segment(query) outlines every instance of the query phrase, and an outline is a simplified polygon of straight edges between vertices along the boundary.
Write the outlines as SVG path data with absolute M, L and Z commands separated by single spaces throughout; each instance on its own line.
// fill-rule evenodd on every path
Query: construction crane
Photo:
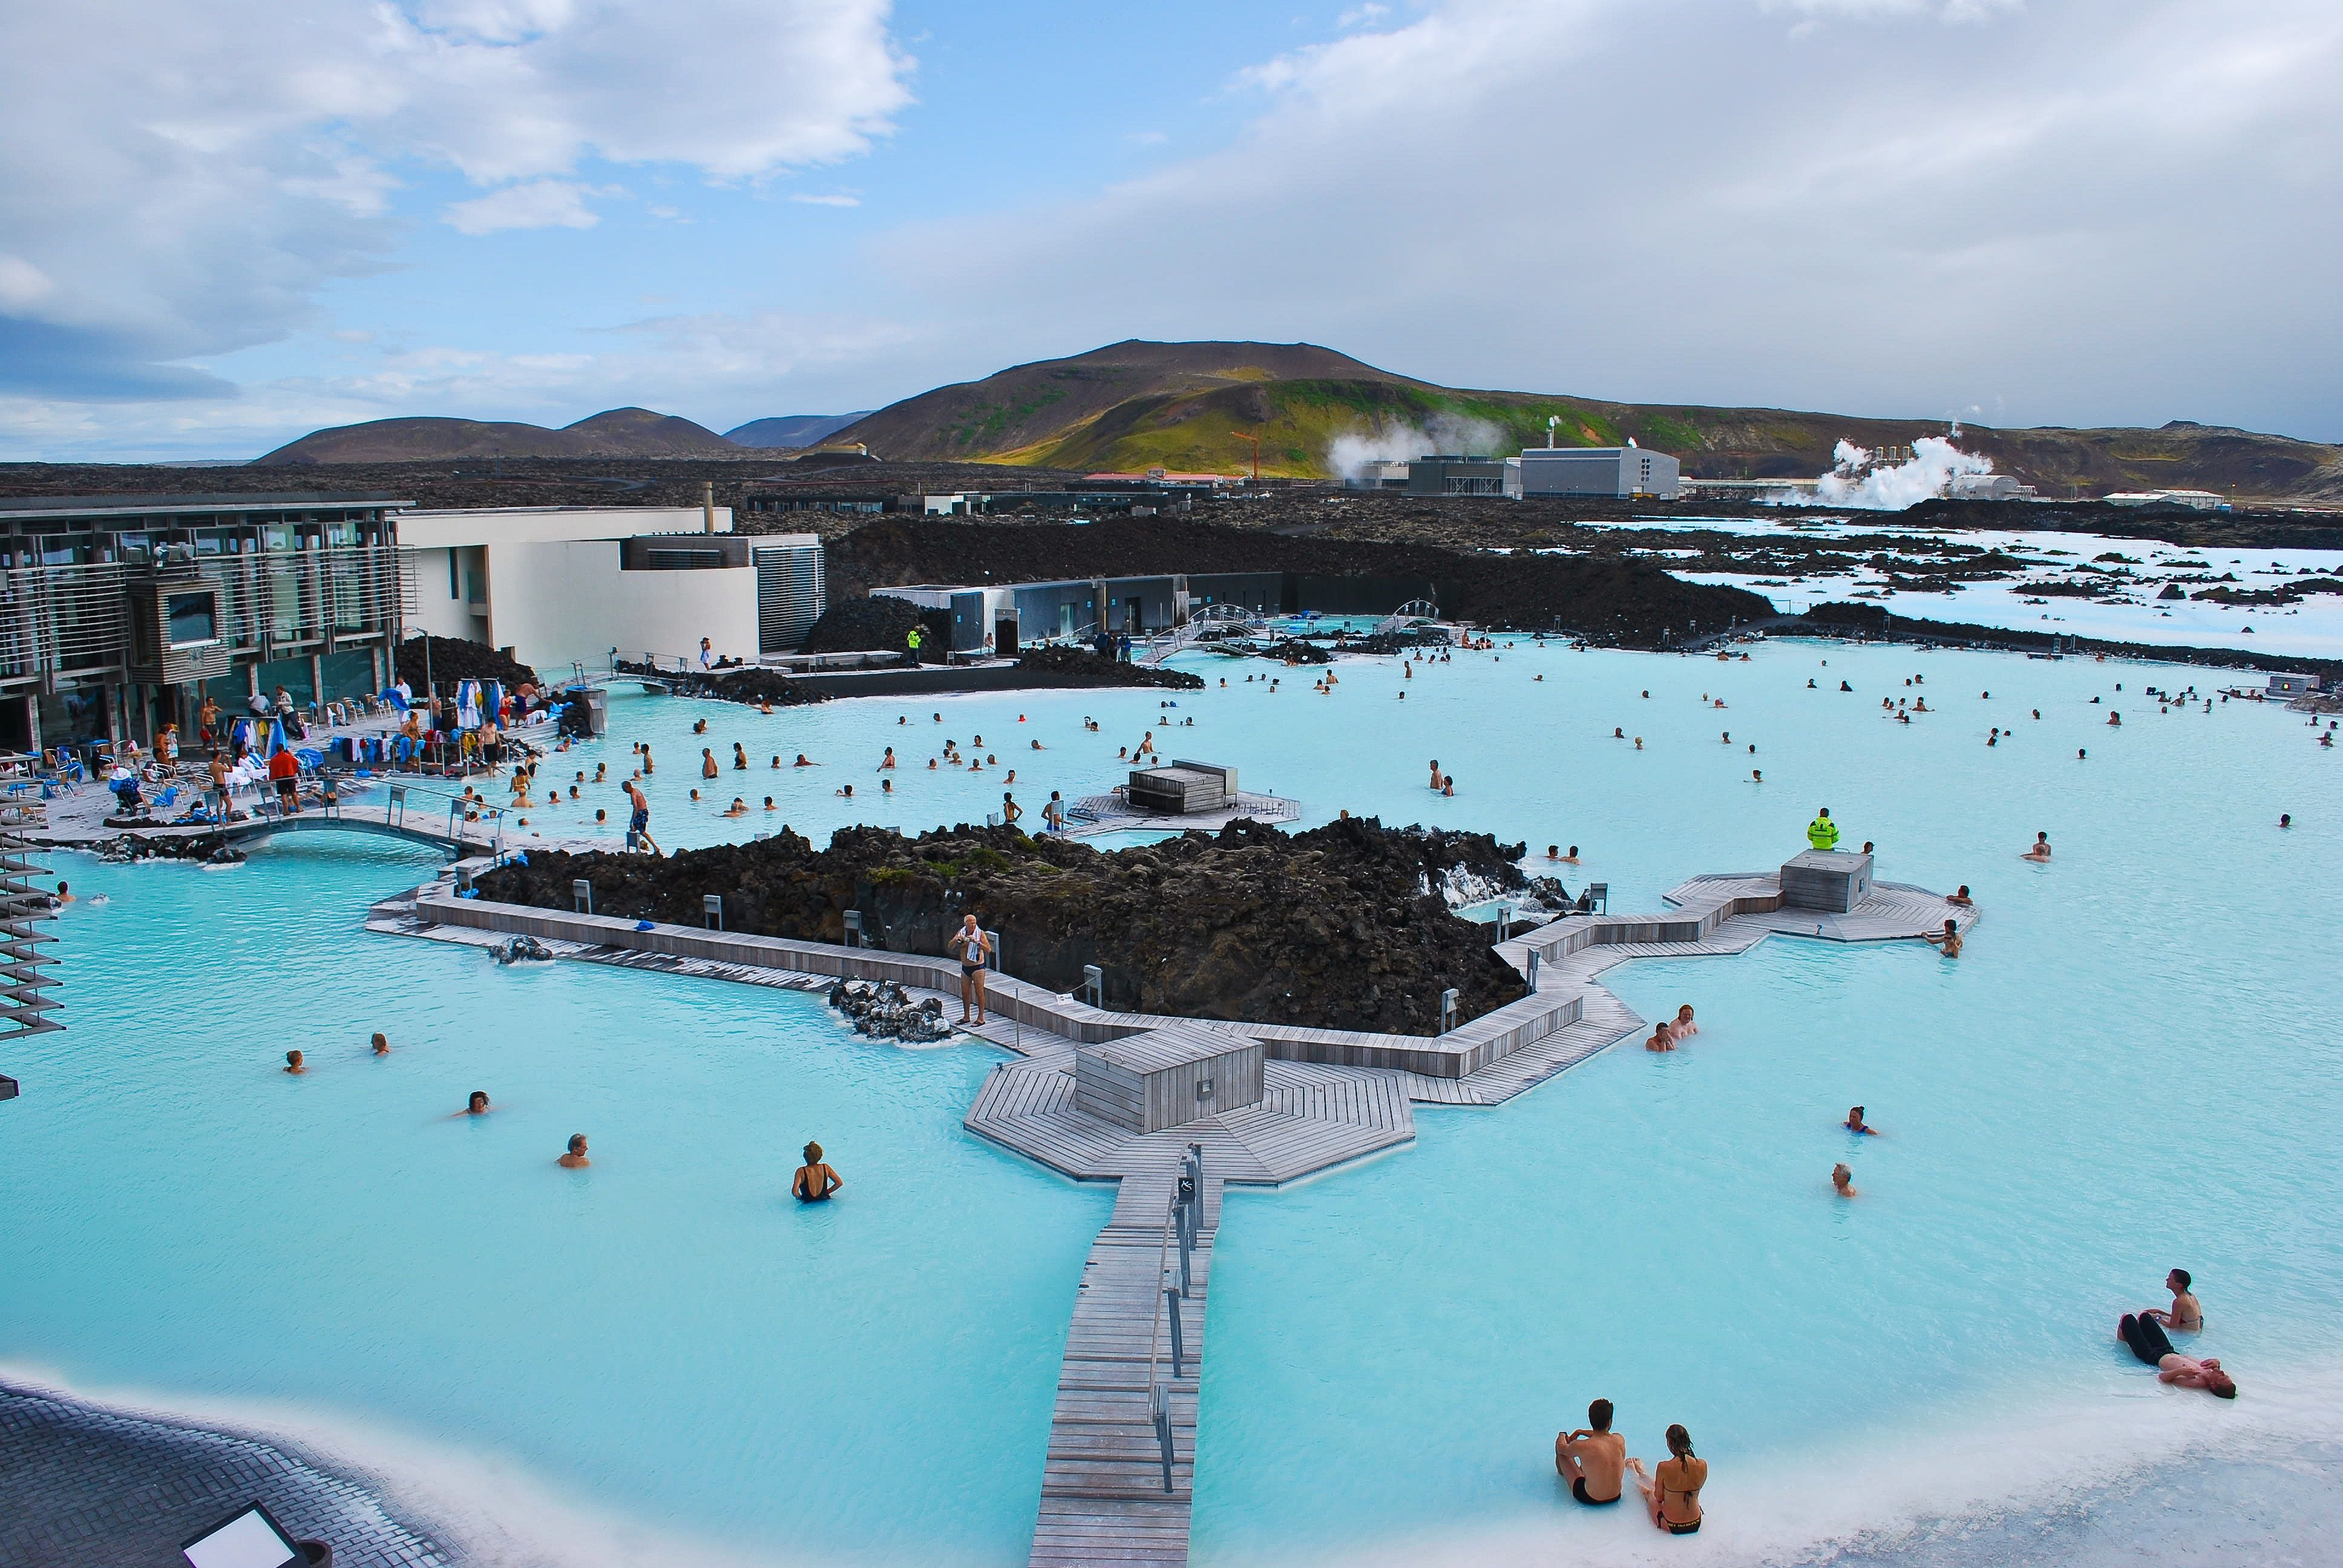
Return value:
M 1260 478 L 1260 438 L 1257 433 L 1253 434 L 1232 431 L 1229 433 L 1234 437 L 1246 440 L 1252 443 L 1253 454 L 1252 459 L 1252 480 L 1257 484 Z

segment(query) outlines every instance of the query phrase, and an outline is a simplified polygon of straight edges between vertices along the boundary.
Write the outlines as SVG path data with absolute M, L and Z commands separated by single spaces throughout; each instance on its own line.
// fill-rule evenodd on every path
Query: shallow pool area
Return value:
M 914 1052 L 870 1044 L 833 1021 L 819 997 L 578 966 L 501 970 L 484 954 L 360 932 L 365 899 L 430 875 L 430 861 L 305 838 L 225 873 L 60 859 L 79 899 L 60 922 L 72 1027 L 10 1051 L 26 1091 L 0 1129 L 0 1189 L 9 1192 L 10 1266 L 0 1277 L 0 1362 L 91 1392 L 132 1392 L 160 1404 L 254 1409 L 323 1432 L 361 1458 L 451 1451 L 428 1474 L 516 1472 L 548 1505 L 532 1526 L 608 1514 L 655 1539 L 708 1543 L 759 1562 L 997 1563 L 1019 1558 L 1031 1523 L 1056 1364 L 1084 1251 L 1112 1195 L 1056 1181 L 960 1132 L 959 1116 L 996 1053 L 979 1043 Z M 850 1184 L 841 1201 L 805 1208 L 787 1191 L 806 1140 L 818 1139 Z M 570 1132 L 589 1134 L 591 1169 L 554 1166 Z M 476 1088 L 497 1108 L 480 1119 L 458 1115 Z M 280 1070 L 292 1047 L 309 1058 L 300 1078 Z M 376 1060 L 367 1040 L 380 1028 L 395 1049 Z
M 1217 1240 L 1194 1525 L 1196 1563 L 1668 1561 L 1918 1561 L 1905 1528 L 2002 1529 L 2013 1498 L 2140 1474 L 2159 1446 L 2227 1465 L 2332 1466 L 2335 1368 L 2320 1332 L 2343 1282 L 2334 939 L 2343 910 L 2338 748 L 2277 704 L 2157 701 L 2146 689 L 2226 684 L 2219 672 L 2133 663 L 1775 641 L 1746 660 L 1589 652 L 1520 639 L 1437 665 L 1344 658 L 1332 671 L 1186 653 L 1209 688 L 840 701 L 764 715 L 732 705 L 621 694 L 609 739 L 548 758 L 540 779 L 630 770 L 630 741 L 654 747 L 654 830 L 669 848 L 872 822 L 918 829 L 1104 789 L 1150 728 L 1161 754 L 1237 765 L 1244 788 L 1298 798 L 1304 827 L 1342 812 L 1493 832 L 1530 846 L 1525 868 L 1641 910 L 1691 876 L 1778 866 L 1823 804 L 1891 880 L 1972 889 L 1984 914 L 1965 955 L 1772 939 L 1744 956 L 1626 965 L 1604 981 L 1647 1018 L 1694 1003 L 1704 1032 L 1665 1056 L 1625 1042 L 1500 1108 L 1418 1107 L 1415 1145 L 1280 1191 L 1231 1191 Z M 318 835 L 274 844 L 232 872 L 54 860 L 84 900 L 59 922 L 69 1030 L 10 1048 L 25 1097 L 0 1108 L 0 1171 L 16 1234 L 0 1293 L 0 1362 L 96 1392 L 299 1412 L 373 1449 L 478 1455 L 599 1524 L 566 1561 L 658 1561 L 627 1533 L 765 1562 L 1021 1563 L 1076 1276 L 1113 1196 L 1032 1169 L 960 1130 L 990 1047 L 904 1051 L 854 1038 L 810 995 L 568 964 L 517 973 L 473 952 L 362 933 L 366 904 L 434 873 L 427 857 Z M 1598 1393 L 1615 1400 L 1634 1453 L 1681 1420 L 1715 1466 L 1703 1536 L 1680 1543 L 1558 1496 L 1550 1445 Z M 2109 1337 L 2175 1263 L 2197 1272 L 2211 1352 L 2233 1364 L 2247 1392 L 2235 1405 L 2161 1389 Z M 851 1184 L 844 1201 L 801 1211 L 785 1188 L 806 1138 L 820 1138 Z M 624 799 L 609 782 L 531 822 L 566 838 Z M 2187 1547 L 2187 1515 L 2139 1507 L 2123 1542 Z M 1000 765 L 928 771 L 944 739 Z M 576 1131 L 592 1138 L 591 1171 L 551 1166 Z M 1835 1126 L 1858 1101 L 1884 1135 L 1857 1141 Z M 452 1117 L 475 1087 L 500 1107 L 481 1121 Z M 1834 1200 L 1827 1171 L 1845 1158 L 1862 1196 Z M 2056 848 L 2046 867 L 2016 858 L 2039 829 Z M 1424 788 L 1435 757 L 1456 795 Z

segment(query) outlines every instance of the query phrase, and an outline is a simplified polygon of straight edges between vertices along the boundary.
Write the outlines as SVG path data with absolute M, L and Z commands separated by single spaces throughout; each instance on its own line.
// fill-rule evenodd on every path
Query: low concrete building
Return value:
M 2217 493 L 2200 489 L 2167 489 L 2112 493 L 2103 498 L 2107 504 L 2124 507 L 2178 506 L 2199 510 L 2217 510 L 2228 508 L 2229 503 Z
M 1976 475 L 1962 474 L 1952 476 L 1947 491 L 1949 498 L 1966 500 L 2028 501 L 2038 498 L 2035 487 L 2023 484 L 2011 476 L 1996 474 Z
M 1121 636 L 1151 633 L 1183 624 L 1193 611 L 1212 604 L 1234 604 L 1270 616 L 1291 608 L 1286 574 L 1262 572 L 1049 580 L 993 587 L 918 585 L 873 588 L 871 593 L 953 613 L 953 653 L 979 654 L 997 646 L 1002 622 L 1013 622 L 1020 642 L 1084 641 L 1106 630 Z
M 1675 499 L 1681 487 L 1679 460 L 1667 454 L 1631 445 L 1614 447 L 1560 447 L 1525 448 L 1520 456 L 1521 492 L 1524 498 L 1549 497 Z
M 733 534 L 729 508 L 549 508 L 406 512 L 397 522 L 408 630 L 471 639 L 506 649 L 550 676 L 573 664 L 602 668 L 615 646 L 621 658 L 693 658 L 704 637 L 718 655 L 746 660 L 796 648 L 825 606 L 820 546 L 812 534 Z

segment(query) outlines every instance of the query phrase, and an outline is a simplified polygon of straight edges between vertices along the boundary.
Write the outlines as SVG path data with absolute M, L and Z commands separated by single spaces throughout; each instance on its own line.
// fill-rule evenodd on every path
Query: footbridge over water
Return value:
M 247 819 L 218 826 L 193 825 L 166 831 L 168 837 L 218 834 L 232 844 L 241 845 L 287 833 L 352 832 L 388 838 L 435 849 L 455 859 L 502 853 L 507 844 L 504 823 L 505 809 L 415 786 L 393 784 L 379 800 L 348 801 L 288 812 L 272 799 L 257 804 Z

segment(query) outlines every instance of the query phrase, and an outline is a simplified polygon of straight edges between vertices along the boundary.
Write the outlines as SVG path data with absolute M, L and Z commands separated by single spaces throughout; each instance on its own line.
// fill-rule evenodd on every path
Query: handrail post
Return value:
M 1173 1380 L 1183 1377 L 1184 1338 L 1179 1292 L 1167 1284 L 1163 1291 L 1169 1320 Z

